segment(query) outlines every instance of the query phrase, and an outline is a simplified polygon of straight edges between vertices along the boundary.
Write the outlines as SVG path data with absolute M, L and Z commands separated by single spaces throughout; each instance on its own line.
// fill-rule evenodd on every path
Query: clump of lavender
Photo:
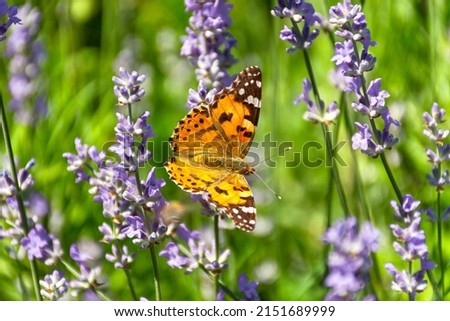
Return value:
M 4 169 L 0 177 L 0 196 L 2 203 L 0 210 L 0 240 L 4 242 L 9 241 L 9 253 L 12 259 L 21 260 L 23 252 L 31 263 L 35 260 L 43 263 L 47 266 L 55 267 L 59 264 L 63 263 L 67 265 L 63 257 L 64 253 L 59 239 L 45 228 L 40 221 L 48 214 L 48 202 L 39 194 L 30 191 L 35 182 L 30 171 L 34 164 L 33 159 L 23 168 L 18 171 L 18 185 L 21 195 L 30 196 L 23 199 L 23 203 L 28 213 L 26 217 L 26 224 L 23 224 L 20 205 L 18 198 L 18 192 L 10 173 Z M 94 280 L 98 277 L 99 271 L 94 275 L 91 270 L 81 268 L 81 272 L 78 278 L 69 282 L 62 272 L 54 269 L 50 274 L 45 275 L 43 279 L 37 281 L 38 292 L 43 300 L 59 300 L 70 290 L 72 295 L 81 291 L 80 282 L 84 284 L 83 289 L 96 289 Z M 71 250 L 71 255 L 78 264 L 80 260 L 73 257 Z M 87 280 L 89 280 L 89 286 L 86 286 Z
M 22 21 L 21 20 L 18 16 L 17 18 L 18 11 L 17 6 L 13 6 L 15 5 L 9 7 L 7 1 L 3 0 L 0 0 L 0 41 L 2 41 L 6 39 L 6 33 L 9 28 L 14 24 L 18 24 Z
M 399 122 L 392 117 L 388 108 L 385 103 L 385 99 L 389 97 L 389 93 L 381 88 L 381 79 L 377 78 L 366 84 L 365 73 L 373 69 L 377 60 L 368 50 L 377 43 L 372 41 L 365 17 L 360 5 L 352 5 L 350 0 L 346 0 L 330 8 L 329 24 L 335 28 L 335 35 L 343 40 L 335 43 L 335 53 L 332 59 L 336 64 L 337 70 L 335 75 L 346 84 L 339 86 L 347 92 L 355 93 L 358 100 L 352 103 L 354 110 L 369 118 L 369 123 L 354 122 L 358 131 L 352 136 L 352 146 L 354 150 L 359 149 L 363 153 L 373 157 L 380 155 L 384 150 L 389 149 L 399 141 L 390 131 L 392 126 L 400 126 Z M 382 130 L 377 129 L 374 119 L 381 118 L 382 122 Z
M 186 28 L 187 35 L 182 38 L 183 44 L 181 51 L 181 55 L 187 57 L 192 64 L 196 67 L 196 71 L 197 80 L 215 88 L 220 89 L 231 84 L 232 80 L 227 70 L 236 60 L 230 50 L 237 44 L 232 34 L 227 31 L 231 24 L 231 19 L 229 15 L 232 5 L 225 0 L 185 0 L 186 10 L 193 12 L 189 20 L 189 27 Z
M 114 92 L 118 100 L 118 105 L 128 105 L 129 117 L 117 112 L 116 141 L 108 148 L 112 155 L 108 157 L 94 147 L 82 143 L 81 139 L 75 138 L 75 145 L 77 154 L 66 153 L 62 156 L 68 160 L 68 170 L 76 173 L 76 183 L 84 181 L 88 182 L 90 186 L 89 192 L 94 196 L 94 200 L 103 204 L 103 215 L 106 221 L 99 226 L 99 231 L 104 235 L 102 241 L 111 245 L 111 252 L 106 254 L 106 259 L 114 264 L 117 269 L 129 270 L 134 260 L 135 254 L 130 251 L 126 245 L 117 243 L 127 238 L 131 239 L 133 243 L 142 248 L 150 248 L 153 254 L 153 247 L 166 236 L 168 223 L 163 220 L 162 215 L 167 203 L 161 193 L 161 189 L 165 184 L 164 180 L 156 177 L 154 167 L 150 169 L 145 179 L 141 179 L 139 169 L 147 165 L 152 156 L 151 151 L 147 150 L 148 141 L 154 134 L 152 127 L 147 121 L 150 116 L 150 112 L 144 112 L 134 121 L 132 117 L 131 104 L 140 100 L 145 93 L 141 85 L 145 80 L 145 76 L 133 71 L 131 73 L 120 67 L 119 76 L 113 76 Z M 133 296 L 136 297 L 132 289 Z
M 346 219 L 338 221 L 325 232 L 323 238 L 324 243 L 334 246 L 328 257 L 328 263 L 329 273 L 325 280 L 325 285 L 331 289 L 326 296 L 325 300 L 356 300 L 358 295 L 365 287 L 369 278 L 369 272 L 372 266 L 372 262 L 370 255 L 378 249 L 379 232 L 368 221 L 359 228 L 355 217 L 350 217 Z M 365 300 L 373 298 L 369 295 Z
M 38 39 L 41 23 L 41 14 L 37 8 L 33 8 L 30 4 L 26 4 L 19 8 L 18 15 L 23 19 L 21 25 L 13 28 L 10 36 L 7 40 L 7 45 L 6 56 L 10 58 L 9 67 L 9 82 L 8 86 L 11 96 L 10 106 L 14 113 L 16 120 L 29 125 L 33 125 L 40 118 L 44 117 L 47 112 L 47 104 L 45 95 L 42 92 L 42 85 L 44 82 L 41 76 L 41 67 L 45 58 L 45 54 L 42 43 Z
M 435 266 L 433 262 L 429 260 L 429 254 L 424 231 L 420 229 L 421 217 L 421 212 L 418 208 L 421 202 L 416 200 L 410 195 L 405 195 L 401 205 L 391 200 L 391 205 L 395 211 L 394 217 L 403 223 L 403 227 L 397 224 L 391 224 L 390 227 L 397 240 L 393 245 L 395 250 L 408 265 L 407 269 L 399 271 L 393 264 L 387 263 L 385 266 L 387 270 L 394 278 L 392 282 L 392 290 L 402 292 L 408 295 L 409 300 L 413 301 L 418 293 L 423 292 L 427 287 L 427 282 L 424 278 L 427 271 L 433 269 Z
M 142 247 L 150 247 L 164 232 L 165 228 L 160 223 L 160 214 L 166 203 L 160 191 L 165 182 L 155 177 L 155 168 L 151 168 L 145 180 L 138 180 L 139 169 L 148 163 L 152 153 L 147 149 L 148 139 L 154 136 L 153 130 L 147 120 L 150 116 L 149 112 L 145 112 L 134 121 L 117 112 L 116 140 L 108 149 L 116 157 L 106 157 L 105 152 L 100 152 L 94 147 L 82 143 L 81 139 L 77 138 L 75 142 L 77 154 L 67 153 L 63 155 L 68 161 L 68 170 L 73 172 L 77 175 L 76 182 L 87 181 L 91 187 L 89 192 L 94 195 L 94 200 L 103 204 L 103 214 L 110 222 L 102 224 L 99 228 L 104 236 L 103 241 L 112 244 L 112 241 L 127 238 L 132 239 L 134 243 Z M 120 69 L 120 77 L 114 77 L 114 91 L 118 99 L 118 105 L 130 104 L 139 100 L 145 92 L 140 86 L 146 77 L 135 72 L 128 73 L 125 69 Z M 111 260 L 126 249 L 114 247 L 112 256 L 108 256 Z M 130 260 L 127 253 L 125 258 L 117 258 L 117 262 Z

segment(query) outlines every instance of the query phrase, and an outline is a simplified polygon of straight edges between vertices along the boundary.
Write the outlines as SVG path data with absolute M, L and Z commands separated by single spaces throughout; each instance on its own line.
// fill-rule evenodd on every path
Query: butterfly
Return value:
M 173 155 L 165 165 L 167 171 L 171 179 L 184 190 L 194 194 L 207 193 L 208 202 L 212 204 L 221 212 L 226 214 L 233 222 L 236 227 L 245 231 L 251 231 L 255 228 L 256 220 L 256 211 L 254 197 L 245 176 L 255 172 L 255 168 L 244 160 L 251 146 L 257 125 L 261 106 L 262 82 L 261 70 L 256 66 L 251 66 L 241 71 L 231 85 L 223 89 L 214 96 L 209 104 L 203 103 L 191 109 L 175 128 L 169 140 Z

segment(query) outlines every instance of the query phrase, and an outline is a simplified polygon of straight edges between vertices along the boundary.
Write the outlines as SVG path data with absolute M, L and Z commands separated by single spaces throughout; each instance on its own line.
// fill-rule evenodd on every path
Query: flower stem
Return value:
M 415 294 L 413 292 L 410 292 L 408 293 L 409 301 L 415 301 Z M 410 260 L 408 263 L 408 269 L 409 271 L 408 270 L 409 275 L 412 275 L 412 263 Z
M 134 175 L 135 173 L 136 185 L 139 193 L 142 197 L 142 190 L 140 177 L 139 170 L 139 163 L 137 160 L 138 155 L 136 155 L 140 152 L 137 150 L 136 149 L 135 155 L 132 159 L 133 164 L 131 165 L 135 166 Z M 132 109 L 132 105 L 130 103 L 128 104 L 127 105 L 128 109 L 128 113 L 131 121 L 135 121 L 133 119 Z
M 441 204 L 441 191 L 437 189 L 437 232 L 438 252 L 438 256 L 439 264 L 441 272 L 441 278 L 439 282 L 441 294 L 443 297 L 445 293 L 445 265 L 443 257 L 442 235 Z M 439 163 L 438 166 L 438 177 L 441 177 L 441 163 Z M 439 153 L 439 149 L 437 149 L 438 151 Z
M 126 277 L 131 294 L 134 301 L 138 301 L 135 290 L 134 291 L 134 286 L 133 286 L 131 277 L 130 272 L 127 268 L 125 268 L 123 269 L 126 276 Z
M 219 215 L 214 215 L 214 227 L 215 247 L 215 258 L 216 262 L 219 262 L 220 249 L 219 248 Z M 215 286 L 215 290 L 216 296 L 218 295 L 220 288 L 220 273 L 216 273 L 214 276 Z
M 160 301 L 162 300 L 161 296 L 160 279 L 158 265 L 155 247 L 154 245 L 150 247 L 151 258 L 153 267 L 153 275 L 155 290 L 155 297 L 156 301 Z
M 4 105 L 3 100 L 2 92 L 0 89 L 0 98 L 1 120 L 2 127 L 5 144 L 7 151 L 9 159 L 11 170 L 12 175 L 14 180 L 14 184 L 17 192 L 16 197 L 19 208 L 20 218 L 21 223 L 24 231 L 26 235 L 28 235 L 29 229 L 26 213 L 17 176 L 17 171 L 14 160 L 14 155 L 8 128 L 7 119 Z M 37 300 L 42 301 L 42 297 L 40 293 L 40 288 L 36 260 L 33 258 L 30 262 L 30 266 L 35 294 Z

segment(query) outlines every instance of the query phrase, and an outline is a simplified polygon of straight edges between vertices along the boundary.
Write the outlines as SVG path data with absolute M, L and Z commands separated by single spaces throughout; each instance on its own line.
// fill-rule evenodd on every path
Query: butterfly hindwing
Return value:
M 246 231 L 250 231 L 254 229 L 256 222 L 256 211 L 254 199 L 248 183 L 242 174 L 232 173 L 228 174 L 227 178 L 217 183 L 210 185 L 206 190 L 209 194 L 209 200 L 217 206 L 220 211 L 225 213 L 228 217 L 232 219 L 235 226 Z

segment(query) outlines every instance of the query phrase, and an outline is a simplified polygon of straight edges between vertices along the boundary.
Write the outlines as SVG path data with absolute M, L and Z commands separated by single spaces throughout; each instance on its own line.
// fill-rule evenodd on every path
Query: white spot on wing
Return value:
M 242 212 L 252 214 L 252 213 L 256 213 L 256 211 L 255 207 L 248 207 L 244 206 L 242 207 L 241 208 Z M 253 221 L 252 219 L 250 222 L 251 225 L 251 221 Z

